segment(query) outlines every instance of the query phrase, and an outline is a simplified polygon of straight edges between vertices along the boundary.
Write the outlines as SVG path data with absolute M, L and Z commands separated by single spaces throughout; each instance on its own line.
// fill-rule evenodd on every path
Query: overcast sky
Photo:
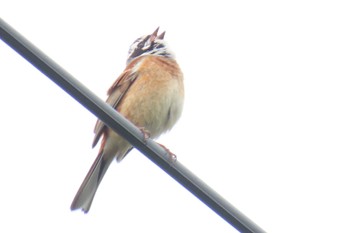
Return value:
M 175 54 L 185 76 L 186 97 L 183 115 L 173 131 L 157 139 L 177 155 L 178 160 L 202 179 L 257 224 L 268 232 L 349 232 L 350 206 L 350 119 L 350 32 L 350 9 L 348 1 L 171 1 L 42 1 L 0 0 L 0 17 L 12 26 L 75 77 L 104 100 L 108 88 L 124 69 L 128 49 L 131 43 L 140 36 L 151 33 L 160 25 L 160 31 L 166 30 L 166 40 Z M 0 40 L 0 65 L 1 133 L 0 180 L 1 184 L 0 205 L 1 232 L 236 232 L 232 227 L 136 150 L 131 153 L 119 164 L 113 163 L 100 186 L 90 212 L 86 215 L 79 211 L 71 212 L 69 208 L 75 194 L 98 152 L 97 148 L 91 149 L 95 117 Z

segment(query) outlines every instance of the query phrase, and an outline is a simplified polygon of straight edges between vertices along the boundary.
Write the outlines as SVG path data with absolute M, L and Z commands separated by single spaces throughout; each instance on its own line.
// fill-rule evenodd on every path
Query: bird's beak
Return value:
M 164 39 L 165 33 L 165 31 L 159 35 L 157 35 L 158 33 L 159 27 L 151 34 L 150 39 L 151 42 L 154 42 L 155 39 Z
M 165 35 L 165 30 L 164 32 L 157 36 L 157 38 L 163 40 Z
M 151 34 L 150 39 L 151 42 L 155 42 L 154 41 L 157 37 L 157 32 L 158 34 L 159 27 Z

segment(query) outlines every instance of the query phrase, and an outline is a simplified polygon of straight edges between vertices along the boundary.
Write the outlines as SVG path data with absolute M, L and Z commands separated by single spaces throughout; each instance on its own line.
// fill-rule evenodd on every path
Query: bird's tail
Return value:
M 101 150 L 90 169 L 86 176 L 77 193 L 71 205 L 71 210 L 82 209 L 83 212 L 86 213 L 88 212 L 91 206 L 94 197 L 99 185 L 105 174 L 113 159 L 113 156 L 104 156 L 103 150 Z

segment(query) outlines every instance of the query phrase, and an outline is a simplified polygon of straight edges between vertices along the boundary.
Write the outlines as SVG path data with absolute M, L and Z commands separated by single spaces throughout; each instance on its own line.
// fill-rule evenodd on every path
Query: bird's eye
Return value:
M 145 43 L 145 41 L 141 41 L 137 46 L 139 49 L 143 48 Z
M 145 37 L 141 42 L 140 40 L 140 42 L 137 46 L 139 49 L 144 48 L 148 48 L 150 46 L 150 42 L 149 40 L 150 36 Z

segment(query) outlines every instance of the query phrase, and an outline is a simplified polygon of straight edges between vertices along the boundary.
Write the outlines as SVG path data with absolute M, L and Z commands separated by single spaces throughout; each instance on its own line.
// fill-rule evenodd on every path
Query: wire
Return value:
M 123 137 L 152 161 L 182 185 L 220 216 L 240 232 L 254 232 L 259 233 L 264 231 L 202 181 L 178 161 L 174 161 L 173 157 L 162 147 L 150 139 L 145 139 L 143 133 L 135 126 L 84 86 L 77 80 L 17 32 L 13 28 L 0 18 L 0 38 L 35 67 L 48 77 L 70 95 L 117 133 Z

